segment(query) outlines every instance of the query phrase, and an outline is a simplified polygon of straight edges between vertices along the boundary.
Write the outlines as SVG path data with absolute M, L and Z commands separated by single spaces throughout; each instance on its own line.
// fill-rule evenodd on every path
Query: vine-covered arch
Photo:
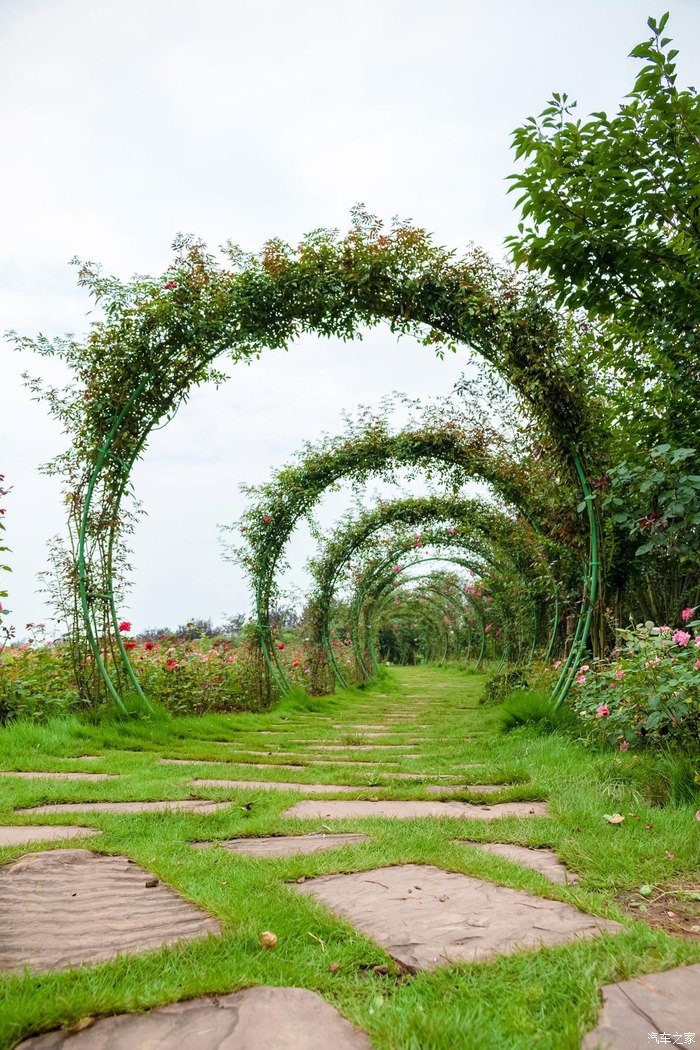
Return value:
M 513 507 L 541 536 L 552 530 L 549 521 L 540 522 L 542 491 L 557 484 L 545 464 L 515 458 L 507 442 L 491 428 L 457 422 L 443 410 L 432 410 L 400 432 L 392 432 L 385 416 L 370 415 L 349 426 L 344 434 L 307 446 L 297 461 L 277 469 L 269 481 L 249 490 L 252 504 L 234 528 L 243 535 L 234 555 L 249 571 L 255 597 L 255 609 L 263 653 L 274 677 L 285 687 L 284 673 L 279 665 L 270 627 L 270 614 L 276 591 L 276 577 L 283 562 L 284 550 L 300 520 L 309 516 L 326 491 L 340 481 L 365 482 L 370 478 L 390 479 L 398 468 L 422 469 L 440 476 L 443 486 L 456 492 L 470 480 L 486 481 L 500 498 Z M 553 538 L 550 543 L 551 556 L 561 559 L 565 550 Z
M 444 537 L 431 536 L 431 545 L 458 546 L 472 550 L 487 559 L 497 550 L 521 575 L 532 575 L 533 555 L 538 546 L 536 533 L 523 521 L 510 518 L 496 507 L 479 500 L 457 500 L 439 497 L 423 497 L 380 503 L 378 507 L 357 517 L 345 519 L 324 546 L 323 556 L 311 565 L 316 586 L 309 602 L 309 627 L 313 641 L 323 647 L 340 684 L 345 684 L 335 662 L 329 645 L 330 611 L 339 574 L 355 555 L 382 530 L 388 527 L 401 530 L 406 526 L 427 528 L 447 522 L 453 527 L 444 530 Z M 385 539 L 374 546 L 372 556 L 375 560 L 384 542 L 393 558 L 397 551 L 415 549 L 415 540 L 404 540 L 400 534 L 392 545 Z M 388 560 L 380 555 L 380 564 L 386 565 Z
M 257 256 L 228 245 L 223 267 L 194 240 L 180 239 L 171 268 L 163 278 L 137 278 L 127 283 L 104 277 L 94 267 L 83 266 L 79 276 L 105 314 L 93 324 L 88 340 L 20 340 L 20 345 L 62 357 L 73 371 L 73 381 L 64 393 L 49 395 L 50 407 L 68 430 L 74 444 L 61 463 L 70 486 L 71 516 L 76 538 L 78 592 L 90 651 L 112 697 L 123 711 L 122 691 L 126 682 L 144 698 L 119 635 L 113 580 L 115 553 L 124 519 L 123 502 L 134 462 L 142 453 L 153 429 L 171 417 L 196 383 L 220 379 L 212 364 L 224 353 L 236 360 L 254 357 L 267 348 L 284 348 L 305 332 L 350 339 L 360 336 L 363 327 L 385 321 L 396 334 L 412 333 L 439 351 L 463 343 L 487 361 L 513 386 L 532 413 L 559 462 L 578 472 L 594 523 L 582 462 L 593 454 L 595 425 L 572 348 L 579 336 L 572 321 L 557 311 L 536 281 L 496 265 L 478 250 L 461 257 L 434 244 L 424 231 L 402 222 L 385 231 L 376 219 L 357 208 L 349 234 L 340 239 L 335 231 L 314 231 L 296 248 L 271 240 Z M 103 633 L 111 622 L 116 664 L 108 666 Z M 594 550 L 587 603 L 592 608 L 597 582 Z

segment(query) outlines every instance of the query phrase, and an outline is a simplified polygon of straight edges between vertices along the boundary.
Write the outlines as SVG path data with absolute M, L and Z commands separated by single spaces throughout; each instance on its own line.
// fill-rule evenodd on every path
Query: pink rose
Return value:
M 608 717 L 610 714 L 610 710 L 607 705 L 603 704 L 598 707 L 596 712 L 598 717 Z

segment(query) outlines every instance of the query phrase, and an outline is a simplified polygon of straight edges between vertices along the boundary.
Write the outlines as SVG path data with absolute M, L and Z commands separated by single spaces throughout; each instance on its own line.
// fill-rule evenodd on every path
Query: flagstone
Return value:
M 88 782 L 115 779 L 120 775 L 107 773 L 38 771 L 0 771 L 0 777 L 27 779 L 66 780 L 83 781 Z
M 210 787 L 253 790 L 258 789 L 288 791 L 294 791 L 305 794 L 348 793 L 358 792 L 367 789 L 362 785 L 356 786 L 334 785 L 311 783 L 260 781 L 198 778 L 190 782 L 196 787 Z
M 230 802 L 216 802 L 205 800 L 160 800 L 162 801 L 100 802 L 66 803 L 42 805 L 14 810 L 18 813 L 56 813 L 83 812 L 87 811 L 119 814 L 179 811 L 189 811 L 199 813 L 210 813 L 230 805 Z
M 567 868 L 559 859 L 555 851 L 547 848 L 533 848 L 515 844 L 488 842 L 478 842 L 466 840 L 457 840 L 464 844 L 502 857 L 541 873 L 552 882 L 563 884 L 575 884 L 578 880 L 578 876 Z
M 581 1044 L 581 1050 L 637 1050 L 641 1047 L 662 1042 L 666 1044 L 685 1045 L 700 1038 L 700 964 L 694 964 L 607 985 L 602 988 L 603 1004 L 597 1027 L 586 1035 Z
M 28 854 L 0 868 L 0 971 L 17 972 L 28 966 L 32 971 L 63 969 L 81 964 L 105 961 L 120 953 L 140 952 L 181 941 L 220 933 L 220 923 L 152 878 L 150 873 L 124 856 L 104 856 L 80 849 L 61 849 Z
M 416 800 L 410 801 L 400 801 L 330 800 L 326 801 L 302 800 L 284 812 L 283 817 L 341 819 L 381 817 L 404 819 L 424 817 L 444 817 L 489 820 L 494 820 L 504 816 L 544 816 L 549 814 L 546 804 L 538 802 L 509 802 L 488 806 L 465 802 L 449 801 L 445 802 Z
M 315 833 L 306 835 L 294 836 L 281 835 L 268 837 L 231 839 L 214 842 L 192 843 L 199 847 L 217 844 L 233 851 L 256 857 L 283 857 L 301 854 L 311 854 L 369 840 L 370 836 L 365 834 L 341 833 L 333 834 Z
M 80 1031 L 59 1030 L 25 1040 L 16 1050 L 147 1050 L 171 1050 L 177 1046 L 185 1050 L 326 1050 L 372 1050 L 369 1039 L 317 993 L 298 988 L 260 986 L 229 994 L 187 1000 L 161 1007 L 146 1013 L 124 1014 L 102 1018 Z
M 211 765 L 215 764 L 229 767 L 232 765 L 249 765 L 254 768 L 271 770 L 282 769 L 299 771 L 306 767 L 301 764 L 265 763 L 248 763 L 231 760 L 226 761 L 220 760 L 198 759 L 173 759 L 163 758 L 158 761 L 163 764 L 185 765 L 202 764 Z
M 30 842 L 39 841 L 48 841 L 80 837 L 85 837 L 100 834 L 99 829 L 88 827 L 52 825 L 11 825 L 7 826 L 0 826 L 0 846 L 6 846 L 23 845 Z
M 428 865 L 402 864 L 362 872 L 313 878 L 291 887 L 299 893 L 310 896 L 329 907 L 383 947 L 404 968 L 413 973 L 460 961 L 469 962 L 481 961 L 520 950 L 567 943 L 578 937 L 588 938 L 620 931 L 620 924 L 585 914 L 566 903 L 543 898 Z

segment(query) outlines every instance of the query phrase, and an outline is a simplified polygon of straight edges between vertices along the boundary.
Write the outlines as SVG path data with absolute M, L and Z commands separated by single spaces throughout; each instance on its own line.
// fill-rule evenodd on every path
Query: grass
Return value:
M 527 726 L 536 732 L 551 733 L 560 730 L 571 730 L 577 727 L 578 720 L 572 709 L 564 704 L 557 708 L 551 698 L 551 694 L 546 690 L 518 689 L 508 694 L 499 710 L 500 727 L 503 732 L 509 732 L 514 729 Z
M 142 1009 L 201 994 L 230 992 L 252 984 L 293 985 L 316 990 L 368 1033 L 376 1050 L 449 1050 L 495 1045 L 508 1050 L 578 1048 L 581 1034 L 595 1023 L 602 983 L 700 960 L 700 941 L 673 936 L 620 909 L 619 898 L 645 884 L 658 888 L 694 882 L 700 865 L 696 795 L 684 796 L 675 783 L 687 784 L 668 757 L 595 752 L 564 734 L 543 732 L 547 719 L 523 719 L 502 735 L 500 710 L 477 705 L 485 679 L 441 668 L 399 668 L 373 689 L 320 698 L 289 697 L 271 713 L 87 725 L 72 717 L 42 725 L 18 724 L 0 731 L 0 768 L 105 771 L 123 774 L 119 779 L 91 783 L 4 779 L 0 823 L 76 823 L 100 827 L 102 835 L 65 845 L 127 855 L 222 922 L 222 936 L 53 974 L 4 975 L 0 979 L 0 1047 L 11 1047 L 23 1037 L 89 1016 Z M 293 887 L 297 879 L 405 862 L 427 863 L 568 902 L 586 912 L 624 922 L 622 934 L 499 958 L 489 963 L 455 965 L 412 977 L 402 974 L 378 946 Z M 222 838 L 323 830 L 323 820 L 292 820 L 282 813 L 304 793 L 191 787 L 194 776 L 352 784 L 361 798 L 425 798 L 421 785 L 383 776 L 388 771 L 415 771 L 427 783 L 470 781 L 504 784 L 489 803 L 514 799 L 548 799 L 551 816 L 490 821 L 437 819 L 410 821 L 376 819 L 334 821 L 334 830 L 367 832 L 371 840 L 316 855 L 262 860 L 235 854 L 214 843 Z M 208 816 L 183 813 L 120 816 L 98 813 L 24 818 L 13 809 L 55 801 L 186 798 L 233 799 L 233 805 Z M 534 871 L 455 840 L 463 839 L 552 846 L 581 879 L 578 885 L 554 885 Z M 388 711 L 407 716 L 396 728 L 428 723 L 410 760 L 400 751 L 356 751 L 357 742 L 384 743 L 386 738 L 367 739 L 357 726 L 382 720 Z M 343 743 L 342 752 L 316 752 L 320 765 L 309 765 L 311 742 Z M 0 861 L 60 844 L 0 849 Z M 260 931 L 270 929 L 279 936 L 278 948 L 270 953 L 259 946 Z M 293 755 L 305 766 L 301 771 L 275 770 Z M 162 756 L 192 759 L 192 766 L 160 764 Z M 608 825 L 605 814 L 624 814 L 621 826 Z M 374 973 L 375 964 L 389 964 L 389 974 Z M 194 841 L 215 842 L 204 850 L 191 847 Z

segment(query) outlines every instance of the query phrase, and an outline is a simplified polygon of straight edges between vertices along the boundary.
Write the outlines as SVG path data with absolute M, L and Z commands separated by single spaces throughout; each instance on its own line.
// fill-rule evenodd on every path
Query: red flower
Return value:
M 144 648 L 148 651 L 150 651 L 156 648 L 156 644 L 154 642 L 148 641 L 144 643 Z
M 135 641 L 125 641 L 123 644 L 125 649 L 128 650 L 133 649 L 138 647 L 138 643 Z
M 171 659 L 165 662 L 167 663 L 165 664 L 166 668 L 171 669 L 178 667 L 178 663 L 176 659 Z
M 177 287 L 177 282 L 171 279 L 172 280 L 168 280 L 164 285 L 164 288 L 169 290 L 176 289 Z
M 130 632 L 132 627 L 132 623 L 128 621 L 124 621 L 119 624 L 119 628 L 118 628 L 120 632 Z
M 277 647 L 279 651 L 280 650 L 283 650 L 285 647 L 285 643 L 278 643 Z
M 293 661 L 291 666 L 293 667 L 297 667 L 300 666 L 300 661 L 296 660 L 294 661 Z
M 264 519 L 263 519 L 266 524 L 271 522 L 271 517 L 269 516 L 265 516 Z

